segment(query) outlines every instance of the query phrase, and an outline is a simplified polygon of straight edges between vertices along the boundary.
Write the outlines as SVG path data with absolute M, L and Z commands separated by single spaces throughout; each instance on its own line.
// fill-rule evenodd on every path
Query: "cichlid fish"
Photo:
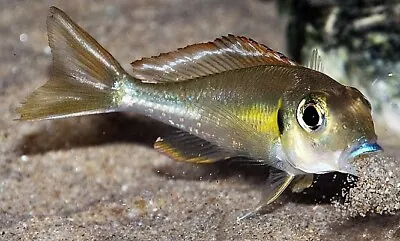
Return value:
M 267 184 L 263 199 L 254 211 L 245 216 L 252 214 L 273 201 L 293 182 L 292 189 L 297 192 L 312 184 L 312 175 L 338 171 L 357 175 L 349 161 L 359 155 L 380 150 L 374 128 L 370 104 L 357 89 L 340 84 L 320 71 L 320 60 L 315 52 L 309 69 L 290 60 L 280 53 L 250 39 L 231 35 L 219 38 L 212 42 L 191 45 L 173 52 L 161 54 L 157 57 L 145 58 L 132 62 L 133 74 L 128 74 L 114 58 L 87 33 L 58 8 L 51 6 L 47 21 L 48 36 L 53 58 L 53 70 L 50 80 L 31 94 L 18 110 L 21 120 L 51 119 L 119 111 L 131 111 L 168 124 L 180 130 L 157 139 L 153 147 L 176 160 L 197 163 L 208 163 L 240 157 L 250 163 L 273 166 L 272 176 Z

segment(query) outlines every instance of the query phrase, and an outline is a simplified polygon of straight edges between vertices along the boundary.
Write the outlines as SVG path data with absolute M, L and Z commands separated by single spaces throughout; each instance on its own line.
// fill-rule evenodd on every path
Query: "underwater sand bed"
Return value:
M 359 160 L 356 163 L 359 169 L 359 174 L 360 176 L 353 188 L 343 193 L 345 200 L 344 204 L 338 204 L 337 207 L 346 215 L 353 217 L 359 216 L 364 217 L 370 214 L 395 215 L 400 208 L 400 167 L 397 159 L 396 158 L 379 153 L 370 157 Z

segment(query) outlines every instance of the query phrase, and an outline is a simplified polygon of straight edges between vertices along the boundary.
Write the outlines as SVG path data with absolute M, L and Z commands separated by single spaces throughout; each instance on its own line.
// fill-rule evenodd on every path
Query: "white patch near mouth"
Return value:
M 318 147 L 314 147 L 307 142 L 299 141 L 293 141 L 290 148 L 285 149 L 281 147 L 276 148 L 276 155 L 278 159 L 282 160 L 286 165 L 292 168 L 287 168 L 289 173 L 298 174 L 310 173 L 315 174 L 322 174 L 330 172 L 338 171 L 342 172 L 349 173 L 350 168 L 347 170 L 344 169 L 340 170 L 339 165 L 339 161 L 342 156 L 343 158 L 343 150 L 329 151 L 325 151 Z
M 287 151 L 284 150 L 281 145 L 277 145 L 274 149 L 274 154 L 275 158 L 279 160 L 275 167 L 293 175 L 306 174 L 304 173 L 322 174 L 330 172 L 337 171 L 348 173 L 346 170 L 339 170 L 338 165 L 340 158 L 342 155 L 342 151 L 338 151 L 326 152 L 318 151 L 306 145 L 302 145 L 301 143 L 297 143 L 298 146 Z M 302 150 L 297 152 L 293 150 Z
M 291 152 L 289 160 L 294 167 L 303 171 L 307 173 L 322 174 L 335 171 L 346 172 L 348 171 L 344 170 L 338 170 L 338 162 L 343 151 L 322 152 L 313 150 L 302 149 L 300 153 Z

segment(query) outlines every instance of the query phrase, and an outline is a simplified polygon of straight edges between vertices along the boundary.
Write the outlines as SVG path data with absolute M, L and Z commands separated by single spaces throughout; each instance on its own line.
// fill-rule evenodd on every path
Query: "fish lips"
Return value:
M 348 149 L 343 152 L 339 159 L 339 171 L 345 173 L 351 174 L 355 176 L 357 176 L 357 172 L 356 168 L 349 162 L 351 161 L 357 157 L 364 154 L 372 153 L 380 151 L 383 151 L 383 149 L 378 143 L 374 141 L 374 142 L 363 140 L 357 142 L 349 147 Z

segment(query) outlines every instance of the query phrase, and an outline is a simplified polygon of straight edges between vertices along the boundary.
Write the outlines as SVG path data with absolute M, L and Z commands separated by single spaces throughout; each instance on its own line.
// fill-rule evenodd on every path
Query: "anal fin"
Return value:
M 269 176 L 268 181 L 264 189 L 263 188 L 262 196 L 261 200 L 257 206 L 251 211 L 242 216 L 237 218 L 237 221 L 240 221 L 246 218 L 247 218 L 251 217 L 255 215 L 265 207 L 275 201 L 283 192 L 290 184 L 294 178 L 294 176 L 282 171 L 276 170 L 274 170 L 274 171 L 270 173 L 270 178 Z
M 207 141 L 183 131 L 178 130 L 162 138 L 158 138 L 154 145 L 155 149 L 165 154 L 171 158 L 177 161 L 182 161 L 196 163 L 210 163 L 231 158 L 233 154 Z

